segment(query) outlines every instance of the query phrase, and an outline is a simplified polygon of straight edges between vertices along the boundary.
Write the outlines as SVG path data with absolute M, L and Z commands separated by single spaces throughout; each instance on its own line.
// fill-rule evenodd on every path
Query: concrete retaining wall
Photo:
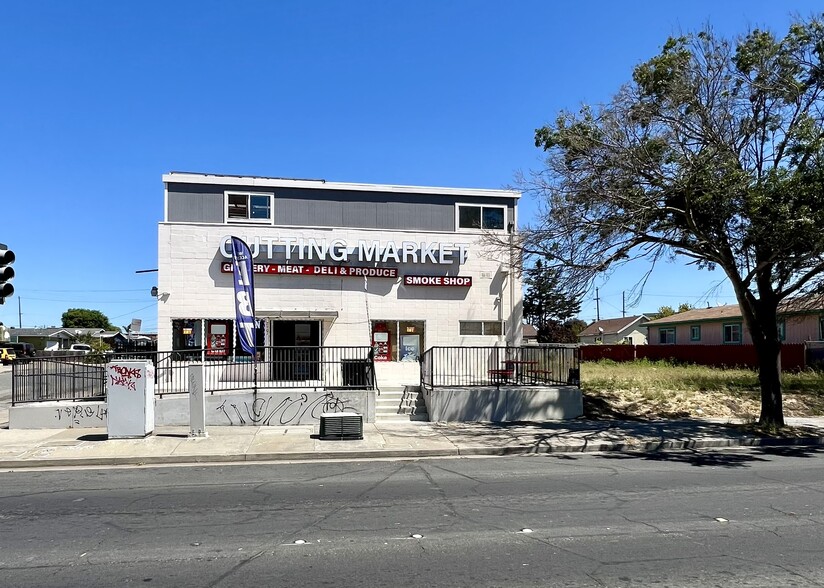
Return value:
M 580 389 L 573 386 L 549 387 L 502 387 L 457 388 L 436 388 L 432 390 L 424 390 L 424 397 L 431 422 L 497 422 L 530 421 L 536 422 L 577 418 L 583 414 L 583 401 Z
M 311 391 L 307 390 L 281 390 L 274 392 L 258 392 L 256 398 L 250 390 L 236 392 L 206 396 L 206 424 L 216 426 L 244 425 L 253 426 L 277 426 L 314 424 L 319 423 L 319 415 L 326 412 L 357 412 L 363 415 L 365 422 L 375 422 L 375 392 L 362 390 Z M 64 401 L 15 405 L 9 409 L 9 429 L 54 429 L 107 427 L 107 407 L 105 401 L 81 402 Z M 189 399 L 187 394 L 155 398 L 155 422 L 157 426 L 189 426 Z

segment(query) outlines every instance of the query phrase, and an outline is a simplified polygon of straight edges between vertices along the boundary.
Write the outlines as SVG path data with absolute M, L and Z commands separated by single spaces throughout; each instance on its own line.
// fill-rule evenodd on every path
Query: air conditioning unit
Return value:
M 324 413 L 320 415 L 320 428 L 319 439 L 324 440 L 363 440 L 363 418 L 361 414 L 349 412 L 341 412 L 339 413 Z

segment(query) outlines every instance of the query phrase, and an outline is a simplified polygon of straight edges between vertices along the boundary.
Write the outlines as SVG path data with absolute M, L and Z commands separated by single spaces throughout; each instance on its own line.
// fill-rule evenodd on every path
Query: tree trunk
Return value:
M 758 425 L 773 427 L 784 427 L 780 355 L 781 346 L 779 342 L 762 342 L 755 345 L 759 364 L 759 376 L 761 396 L 761 411 Z

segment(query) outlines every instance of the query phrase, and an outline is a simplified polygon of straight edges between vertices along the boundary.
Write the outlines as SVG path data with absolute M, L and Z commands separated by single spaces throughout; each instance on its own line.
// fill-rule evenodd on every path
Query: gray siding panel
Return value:
M 506 205 L 511 220 L 516 199 L 473 197 L 456 197 L 438 195 L 345 191 L 332 191 L 286 188 L 267 189 L 212 185 L 168 184 L 168 218 L 169 222 L 224 223 L 224 190 L 275 193 L 273 208 L 276 226 L 291 226 L 361 228 L 446 232 L 455 231 L 455 203 Z
M 434 231 L 454 231 L 455 203 L 446 204 L 442 203 L 428 203 L 390 202 L 378 208 L 377 215 L 377 224 L 378 228 L 409 230 Z
M 381 228 L 377 223 L 377 211 L 379 204 L 370 202 L 357 201 L 348 203 L 347 205 L 342 207 L 341 214 L 341 226 L 346 227 Z
M 168 193 L 168 209 L 167 213 L 168 221 L 173 222 L 216 223 L 223 223 L 225 207 L 223 192 L 218 193 L 173 191 L 170 189 Z

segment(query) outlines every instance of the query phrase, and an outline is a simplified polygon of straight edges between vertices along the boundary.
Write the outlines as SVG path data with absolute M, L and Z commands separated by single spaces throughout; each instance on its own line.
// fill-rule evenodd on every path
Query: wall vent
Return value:
M 361 414 L 348 412 L 341 412 L 339 413 L 324 413 L 320 415 L 320 430 L 319 439 L 324 440 L 363 440 L 363 418 Z

